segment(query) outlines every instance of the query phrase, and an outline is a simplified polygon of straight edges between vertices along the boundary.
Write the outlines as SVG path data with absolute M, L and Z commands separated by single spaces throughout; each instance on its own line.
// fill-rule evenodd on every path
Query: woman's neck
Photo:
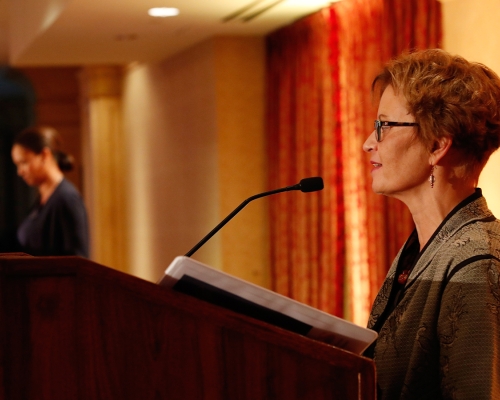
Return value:
M 449 213 L 462 201 L 474 193 L 475 187 L 463 187 L 459 189 L 449 186 L 447 187 L 434 187 L 430 192 L 427 192 L 427 196 L 412 204 L 407 204 L 412 215 L 418 235 L 421 251 L 439 226 Z
M 64 174 L 59 170 L 55 170 L 49 173 L 46 180 L 38 186 L 38 190 L 40 198 L 40 205 L 44 205 L 64 178 Z

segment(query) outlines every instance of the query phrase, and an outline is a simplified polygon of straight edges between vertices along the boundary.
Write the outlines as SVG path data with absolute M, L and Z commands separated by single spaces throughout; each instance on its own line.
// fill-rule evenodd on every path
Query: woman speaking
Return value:
M 18 229 L 17 237 L 21 250 L 35 256 L 42 256 L 51 255 L 55 256 L 70 255 L 89 256 L 89 244 L 87 214 L 82 198 L 75 187 L 64 176 L 64 172 L 73 169 L 73 159 L 60 150 L 60 140 L 57 132 L 49 127 L 27 128 L 15 137 L 11 153 L 13 161 L 17 168 L 18 175 L 29 185 L 38 189 L 38 199 Z
M 374 192 L 399 199 L 409 208 L 416 227 L 393 262 L 383 285 L 373 304 L 368 327 L 379 332 L 379 337 L 367 354 L 374 357 L 380 399 L 500 399 L 500 223 L 487 207 L 486 201 L 477 185 L 480 173 L 491 154 L 500 145 L 500 81 L 498 76 L 485 66 L 439 50 L 425 50 L 403 55 L 389 63 L 373 83 L 372 87 L 379 104 L 375 128 L 362 147 L 369 154 L 372 167 L 372 188 Z

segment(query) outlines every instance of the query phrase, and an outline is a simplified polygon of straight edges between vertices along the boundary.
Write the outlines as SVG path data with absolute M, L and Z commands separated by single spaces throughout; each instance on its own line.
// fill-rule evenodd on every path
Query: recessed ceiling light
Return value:
M 148 10 L 148 14 L 151 16 L 156 17 L 167 17 L 176 16 L 179 14 L 179 10 L 177 8 L 161 7 L 156 7 Z

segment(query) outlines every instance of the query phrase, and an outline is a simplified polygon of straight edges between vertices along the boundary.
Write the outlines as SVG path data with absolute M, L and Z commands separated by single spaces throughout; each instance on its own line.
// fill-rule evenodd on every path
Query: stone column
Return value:
M 119 66 L 89 66 L 82 69 L 81 78 L 83 137 L 84 179 L 85 198 L 89 211 L 91 242 L 91 258 L 99 263 L 125 272 L 129 271 L 127 249 L 127 206 L 126 202 L 127 172 L 126 142 L 123 137 L 122 114 L 122 92 L 123 68 Z

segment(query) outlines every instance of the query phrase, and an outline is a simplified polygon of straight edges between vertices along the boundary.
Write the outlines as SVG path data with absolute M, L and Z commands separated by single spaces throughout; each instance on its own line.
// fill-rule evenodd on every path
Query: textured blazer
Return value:
M 374 302 L 368 326 L 380 330 L 373 354 L 376 365 L 379 395 L 378 399 L 500 399 L 500 223 L 489 210 L 480 189 L 476 189 L 476 193 L 459 204 L 444 220 L 422 251 L 404 287 L 403 296 L 390 314 L 383 316 L 396 276 L 396 270 L 402 249 L 395 259 L 381 289 Z

